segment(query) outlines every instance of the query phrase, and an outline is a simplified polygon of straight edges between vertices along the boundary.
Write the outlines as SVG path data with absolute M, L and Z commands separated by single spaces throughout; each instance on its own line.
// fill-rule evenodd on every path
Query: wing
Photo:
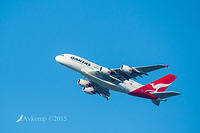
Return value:
M 110 93 L 108 89 L 101 88 L 97 87 L 94 87 L 96 91 L 96 93 L 100 94 L 98 95 L 105 97 L 108 101 L 110 98 Z
M 105 97 L 108 101 L 110 98 L 110 94 L 109 89 L 104 88 L 100 86 L 92 81 L 88 79 L 95 90 L 95 92 L 99 94 L 100 96 Z
M 150 66 L 136 67 L 132 67 L 133 70 L 131 74 L 127 74 L 123 71 L 120 69 L 111 69 L 113 73 L 112 72 L 112 76 L 119 79 L 123 81 L 132 78 L 136 79 L 137 75 L 138 76 L 142 77 L 143 73 L 144 75 L 148 75 L 147 73 L 152 71 L 160 69 L 165 67 L 168 68 L 168 65 L 154 65 Z

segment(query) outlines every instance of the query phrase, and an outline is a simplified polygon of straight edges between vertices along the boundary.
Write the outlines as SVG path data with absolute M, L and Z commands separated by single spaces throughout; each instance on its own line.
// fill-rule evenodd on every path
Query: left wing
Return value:
M 142 77 L 142 75 L 148 75 L 147 73 L 152 71 L 160 69 L 165 67 L 168 68 L 168 65 L 154 65 L 150 66 L 136 67 L 127 67 L 129 66 L 122 65 L 122 66 L 120 69 L 111 69 L 112 73 L 112 76 L 119 79 L 123 81 L 132 78 L 136 79 L 137 75 L 138 76 Z M 122 68 L 124 66 L 125 66 L 125 67 L 127 70 L 127 72 L 122 70 Z M 130 70 L 131 72 L 131 73 L 129 72 Z M 130 73 L 127 73 L 128 72 Z

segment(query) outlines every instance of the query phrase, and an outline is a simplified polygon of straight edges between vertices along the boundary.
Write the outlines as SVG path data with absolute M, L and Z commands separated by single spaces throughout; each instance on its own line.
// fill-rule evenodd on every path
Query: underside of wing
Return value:
M 125 65 L 121 65 L 123 66 L 119 69 L 111 69 L 112 71 L 112 76 L 119 79 L 123 81 L 132 78 L 136 79 L 137 75 L 138 76 L 142 77 L 142 75 L 148 75 L 147 73 L 152 71 L 160 69 L 166 67 L 166 68 L 169 66 L 165 65 L 154 65 L 150 66 L 136 67 L 130 67 Z
M 91 84 L 95 90 L 95 92 L 101 96 L 106 98 L 108 101 L 110 97 L 110 94 L 109 89 L 104 88 L 93 82 L 94 81 L 89 80 Z
M 96 91 L 99 95 L 105 97 L 108 101 L 110 98 L 110 94 L 108 89 L 105 91 L 104 89 L 100 89 Z
M 151 66 L 136 67 L 133 67 L 139 71 L 146 73 L 149 72 L 160 69 L 165 67 L 168 68 L 168 65 L 153 65 Z

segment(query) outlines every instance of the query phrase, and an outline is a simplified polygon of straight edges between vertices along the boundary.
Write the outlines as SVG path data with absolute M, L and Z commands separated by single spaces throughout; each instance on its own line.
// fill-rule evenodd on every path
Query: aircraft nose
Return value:
M 56 62 L 61 62 L 61 56 L 59 55 L 55 57 Z

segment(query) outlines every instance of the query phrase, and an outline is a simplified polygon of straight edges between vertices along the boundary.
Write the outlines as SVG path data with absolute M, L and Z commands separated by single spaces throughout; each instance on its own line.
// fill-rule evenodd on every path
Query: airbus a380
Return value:
M 175 96 L 180 94 L 180 93 L 172 91 L 165 92 L 165 91 L 169 86 L 176 78 L 177 77 L 171 74 L 165 76 L 153 82 L 146 85 L 143 85 L 135 81 L 131 80 L 131 78 L 136 79 L 137 76 L 142 77 L 142 75 L 148 75 L 147 73 L 152 71 L 166 67 L 168 67 L 168 65 L 156 65 L 140 67 L 131 67 L 126 65 L 122 65 L 119 69 L 110 69 L 96 64 L 75 55 L 69 54 L 62 54 L 55 57 L 55 60 L 59 63 L 69 68 L 78 72 L 84 76 L 85 76 L 87 80 L 81 79 L 78 80 L 78 86 L 79 84 L 82 88 L 83 87 L 82 91 L 88 94 L 98 94 L 108 99 L 110 98 L 110 94 L 109 90 L 117 91 L 120 92 L 128 94 L 134 96 L 145 98 L 152 100 L 153 103 L 158 106 L 160 103 L 160 101 L 165 101 L 169 97 Z

